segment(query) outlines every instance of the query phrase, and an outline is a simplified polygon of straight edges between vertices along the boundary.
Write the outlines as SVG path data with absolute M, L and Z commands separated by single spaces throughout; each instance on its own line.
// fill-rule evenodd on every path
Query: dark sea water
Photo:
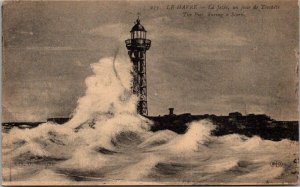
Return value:
M 44 124 L 34 129 L 28 130 L 12 129 L 10 133 L 3 134 L 4 139 L 3 146 L 3 181 L 38 183 L 43 182 L 62 184 L 82 183 L 111 184 L 149 184 L 153 183 L 162 184 L 241 184 L 296 183 L 298 172 L 298 142 L 287 140 L 276 142 L 264 140 L 258 137 L 249 138 L 235 134 L 218 137 L 211 136 L 210 131 L 214 128 L 211 122 L 205 120 L 191 123 L 186 134 L 180 135 L 168 130 L 153 133 L 142 128 L 127 127 L 118 129 L 114 127 L 101 135 L 101 130 L 89 128 L 83 129 L 76 133 L 66 127 L 53 124 Z

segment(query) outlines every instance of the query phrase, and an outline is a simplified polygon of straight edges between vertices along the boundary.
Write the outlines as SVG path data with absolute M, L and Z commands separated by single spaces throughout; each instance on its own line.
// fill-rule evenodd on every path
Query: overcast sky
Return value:
M 32 1 L 22 2 L 21 1 L 5 3 L 3 13 L 4 55 L 3 70 L 3 121 L 43 121 L 48 117 L 56 117 L 69 116 L 75 107 L 77 99 L 85 93 L 84 79 L 91 74 L 90 64 L 96 62 L 103 57 L 113 56 L 118 48 L 120 55 L 126 55 L 125 39 L 129 38 L 129 32 L 135 21 L 137 12 L 141 12 L 141 22 L 148 32 L 147 37 L 152 40 L 152 45 L 147 55 L 148 101 L 149 115 L 162 115 L 167 113 L 169 107 L 175 107 L 175 113 L 210 114 L 225 115 L 230 112 L 237 111 L 251 113 L 265 113 L 273 118 L 283 120 L 297 120 L 297 81 L 298 21 L 298 12 L 297 1 L 286 1 L 282 2 L 267 1 L 263 4 L 276 4 L 280 6 L 280 10 L 252 11 L 246 11 L 244 17 L 182 17 L 182 10 L 166 10 L 168 4 L 181 4 L 174 1 L 159 2 L 123 1 L 90 1 L 86 2 L 74 1 L 64 2 L 60 1 L 44 2 Z M 187 4 L 196 4 L 206 7 L 211 3 L 203 1 L 183 1 Z M 255 5 L 254 1 L 235 1 L 234 5 Z M 151 5 L 160 5 L 159 11 L 150 10 Z M 227 1 L 214 2 L 233 6 Z

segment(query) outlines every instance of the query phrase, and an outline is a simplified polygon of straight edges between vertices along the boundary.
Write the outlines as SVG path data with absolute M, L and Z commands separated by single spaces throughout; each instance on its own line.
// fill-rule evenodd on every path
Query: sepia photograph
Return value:
M 2 149 L 2 185 L 199 185 L 299 185 L 298 63 L 299 57 L 299 9 L 297 0 L 113 0 L 4 0 L 2 4 Z

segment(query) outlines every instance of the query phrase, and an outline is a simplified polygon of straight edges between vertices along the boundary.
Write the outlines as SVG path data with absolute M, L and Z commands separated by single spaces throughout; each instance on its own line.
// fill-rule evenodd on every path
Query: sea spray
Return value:
M 235 134 L 216 137 L 211 135 L 211 131 L 215 128 L 214 123 L 208 120 L 195 121 L 189 124 L 185 134 L 179 135 L 168 130 L 153 132 L 149 131 L 151 125 L 151 121 L 137 114 L 136 109 L 137 96 L 131 94 L 130 88 L 131 84 L 131 65 L 129 61 L 118 58 L 105 58 L 96 63 L 91 65 L 94 74 L 86 79 L 87 90 L 84 96 L 78 100 L 78 105 L 74 111 L 72 119 L 66 124 L 60 125 L 49 123 L 43 124 L 36 128 L 23 130 L 14 128 L 7 134 L 3 134 L 3 162 L 4 172 L 3 177 L 4 181 L 14 180 L 23 181 L 27 179 L 49 181 L 61 181 L 76 184 L 78 180 L 97 180 L 98 184 L 108 183 L 112 184 L 117 181 L 128 182 L 141 181 L 150 183 L 155 182 L 171 184 L 212 184 L 216 182 L 230 184 L 259 182 L 263 184 L 274 181 L 279 182 L 284 181 L 297 182 L 297 174 L 298 142 L 287 140 L 276 142 L 265 140 L 258 137 L 247 137 Z M 275 161 L 282 163 L 278 168 L 270 164 Z
M 188 124 L 188 128 L 186 133 L 182 135 L 179 135 L 167 144 L 161 146 L 160 149 L 166 149 L 170 151 L 171 152 L 177 153 L 188 154 L 191 152 L 198 151 L 199 148 L 204 146 L 204 144 L 210 141 L 211 133 L 211 132 L 215 127 L 211 121 L 207 120 L 202 120 L 198 121 L 195 121 Z
M 138 147 L 143 148 L 150 148 L 158 146 L 160 146 L 167 143 L 171 140 L 175 138 L 178 134 L 175 133 L 175 132 L 168 130 L 161 130 L 163 131 L 158 131 L 154 133 L 146 139 L 145 140 L 145 141 L 141 143 Z
M 7 154 L 6 158 L 13 158 L 17 163 L 10 164 L 18 164 L 21 162 L 29 162 L 28 157 L 31 158 L 30 162 L 40 162 L 44 160 L 55 159 L 72 159 L 63 163 L 75 163 L 79 160 L 78 156 L 81 151 L 85 151 L 85 162 L 90 164 L 98 158 L 95 148 L 101 146 L 109 149 L 113 149 L 112 140 L 120 133 L 124 131 L 130 131 L 138 133 L 141 138 L 149 129 L 150 121 L 136 113 L 136 105 L 137 97 L 130 92 L 131 80 L 131 65 L 129 61 L 125 60 L 109 58 L 103 58 L 97 63 L 91 65 L 94 74 L 88 77 L 85 82 L 87 87 L 85 95 L 78 100 L 78 105 L 74 111 L 72 119 L 65 124 L 59 125 L 52 123 L 45 123 L 36 128 L 23 130 L 13 128 L 9 134 L 5 134 L 3 144 Z M 118 70 L 119 75 L 123 79 L 117 78 L 115 69 Z M 79 163 L 76 168 L 81 167 Z
M 137 97 L 130 92 L 131 80 L 131 76 L 130 72 L 131 68 L 131 63 L 127 60 L 123 60 L 111 58 L 103 58 L 98 63 L 90 64 L 94 74 L 87 78 L 85 82 L 87 87 L 85 95 L 78 100 L 78 104 L 74 112 L 71 120 L 66 125 L 72 128 L 76 128 L 92 120 L 96 120 L 96 121 L 102 117 L 107 117 L 112 116 L 119 113 L 128 113 L 137 117 L 136 111 L 136 107 Z M 118 72 L 122 78 L 122 80 L 118 78 L 115 70 L 114 72 L 114 67 L 117 68 Z

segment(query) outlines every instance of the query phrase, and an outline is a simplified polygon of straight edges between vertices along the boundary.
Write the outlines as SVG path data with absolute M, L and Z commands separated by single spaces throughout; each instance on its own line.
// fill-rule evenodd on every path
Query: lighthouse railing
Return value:
M 151 40 L 147 39 L 137 38 L 135 39 L 129 39 L 125 40 L 126 47 L 129 48 L 135 47 L 138 48 L 146 48 L 148 50 L 150 48 L 151 44 Z

